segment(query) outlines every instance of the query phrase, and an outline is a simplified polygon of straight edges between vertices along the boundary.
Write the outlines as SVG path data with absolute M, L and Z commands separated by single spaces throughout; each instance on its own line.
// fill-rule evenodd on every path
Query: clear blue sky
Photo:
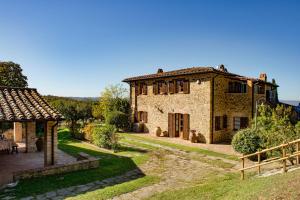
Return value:
M 300 100 L 300 2 L 295 0 L 277 1 L 237 1 L 228 0 L 224 1 L 160 0 L 135 0 L 109 0 L 105 1 L 97 0 L 54 0 L 50 1 L 30 0 L 0 0 L 0 60 L 5 61 L 9 60 L 20 63 L 29 79 L 30 87 L 36 87 L 43 94 L 49 94 L 67 96 L 98 96 L 106 85 L 120 83 L 122 79 L 130 76 L 156 72 L 158 67 L 168 70 L 194 66 L 215 66 L 222 63 L 226 65 L 229 71 L 243 75 L 257 77 L 260 72 L 266 72 L 269 78 L 275 78 L 280 85 L 279 94 L 280 99 Z

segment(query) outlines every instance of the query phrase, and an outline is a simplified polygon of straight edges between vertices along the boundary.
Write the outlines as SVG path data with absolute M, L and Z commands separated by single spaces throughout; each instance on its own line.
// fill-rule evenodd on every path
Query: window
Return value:
M 189 81 L 187 80 L 175 80 L 175 92 L 177 93 L 181 93 L 188 94 L 190 91 Z
M 223 129 L 227 129 L 228 125 L 227 115 L 224 115 L 223 118 Z
M 221 130 L 221 117 L 220 116 L 216 116 L 215 119 L 215 131 L 217 131 Z
M 255 93 L 258 94 L 265 94 L 265 86 L 263 85 L 255 85 Z
M 45 132 L 45 123 L 41 122 L 36 122 L 36 136 L 39 137 L 43 137 Z
M 167 94 L 167 83 L 163 81 L 158 82 L 156 83 L 157 85 L 157 94 Z
M 184 80 L 177 80 L 176 83 L 176 93 L 181 93 L 182 92 L 183 94 L 184 90 Z
M 243 129 L 248 127 L 248 118 L 246 117 L 234 117 L 234 130 L 238 130 Z
M 147 92 L 148 88 L 146 83 L 140 83 L 136 85 L 137 89 L 136 91 L 137 95 L 147 95 Z
M 229 82 L 228 92 L 231 93 L 247 93 L 247 85 L 246 83 L 238 82 Z
M 148 116 L 147 112 L 143 111 L 139 111 L 138 113 L 137 120 L 138 122 L 142 122 L 147 123 L 148 121 Z

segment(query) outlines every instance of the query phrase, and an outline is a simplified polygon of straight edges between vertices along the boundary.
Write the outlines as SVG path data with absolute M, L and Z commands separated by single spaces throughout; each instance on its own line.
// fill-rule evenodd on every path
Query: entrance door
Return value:
M 173 113 L 169 113 L 168 118 L 168 123 L 169 137 L 180 137 L 186 140 L 190 139 L 189 138 L 189 114 Z
M 183 118 L 183 114 L 177 113 L 175 115 L 175 137 L 183 137 L 183 130 L 184 126 L 182 125 L 184 125 Z

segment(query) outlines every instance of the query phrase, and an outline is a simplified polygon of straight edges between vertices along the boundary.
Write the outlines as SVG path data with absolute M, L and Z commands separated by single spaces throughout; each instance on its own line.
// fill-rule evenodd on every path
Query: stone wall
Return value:
M 131 87 L 132 106 L 132 110 L 137 109 L 137 111 L 146 111 L 148 114 L 148 123 L 144 124 L 149 133 L 154 134 L 157 127 L 159 127 L 164 131 L 168 131 L 168 113 L 173 113 L 190 114 L 190 130 L 194 130 L 198 133 L 202 134 L 206 138 L 205 142 L 209 142 L 210 134 L 210 121 L 211 115 L 210 110 L 211 92 L 210 94 L 211 82 L 211 76 L 213 75 L 208 74 L 202 75 L 176 77 L 177 80 L 182 78 L 190 80 L 190 94 L 182 94 L 184 93 L 161 95 L 153 95 L 153 81 L 147 81 L 148 89 L 148 95 L 143 95 L 135 96 L 135 91 L 134 87 Z M 162 80 L 168 81 L 172 80 L 171 78 L 167 78 Z M 198 84 L 197 80 L 201 80 Z
M 250 125 L 255 113 L 256 109 L 256 102 L 266 102 L 266 94 L 256 94 L 254 88 L 254 84 L 252 80 L 244 81 L 247 85 L 247 93 L 229 93 L 228 90 L 229 81 L 238 81 L 221 75 L 215 78 L 215 89 L 214 96 L 215 100 L 214 107 L 214 117 L 219 116 L 227 115 L 227 129 L 224 129 L 217 131 L 214 129 L 213 137 L 214 143 L 232 140 L 233 135 L 237 132 L 233 131 L 234 127 L 234 123 L 233 121 L 234 117 L 247 117 L 249 120 L 249 125 Z M 266 86 L 265 90 L 270 89 L 270 86 Z M 215 119 L 213 127 L 215 128 Z M 254 94 L 253 99 L 252 96 L 253 92 Z
M 37 150 L 36 147 L 36 123 L 34 122 L 27 122 L 27 131 L 26 148 L 28 153 L 33 152 L 35 152 Z
M 13 129 L 9 129 L 5 131 L 4 130 L 3 134 L 6 139 L 14 140 L 13 139 L 14 130 Z
M 23 133 L 24 129 L 23 128 L 23 124 L 20 122 L 15 122 L 14 125 L 14 141 L 17 142 L 23 142 Z
M 67 173 L 68 172 L 78 171 L 81 170 L 94 169 L 99 167 L 99 159 L 94 158 L 90 156 L 87 160 L 83 160 L 68 164 L 60 165 L 48 166 L 48 167 L 26 170 L 15 172 L 13 173 L 13 177 L 14 181 L 25 179 L 33 178 L 51 175 Z

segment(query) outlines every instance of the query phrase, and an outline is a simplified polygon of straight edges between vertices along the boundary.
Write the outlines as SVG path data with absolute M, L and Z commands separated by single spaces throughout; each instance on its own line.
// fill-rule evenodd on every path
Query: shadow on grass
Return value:
M 101 187 L 95 187 L 94 190 L 99 189 L 108 186 L 114 185 L 140 178 L 146 175 L 140 170 L 137 165 L 138 159 L 143 159 L 147 155 L 142 155 L 134 160 L 128 157 L 117 155 L 113 153 L 106 152 L 91 146 L 72 139 L 68 136 L 69 132 L 67 131 L 61 130 L 59 134 L 59 149 L 73 156 L 77 156 L 79 152 L 83 152 L 100 159 L 99 168 L 95 169 L 85 170 L 67 173 L 58 175 L 54 175 L 37 178 L 23 180 L 15 187 L 13 192 L 11 195 L 15 196 L 18 199 L 23 197 L 32 196 L 60 189 L 78 185 L 81 185 L 97 181 L 100 181 L 124 174 L 134 169 L 135 173 L 129 177 L 123 178 L 119 178 L 115 181 L 105 184 Z M 130 147 L 124 147 L 122 151 L 136 152 L 143 153 L 148 152 L 143 150 Z

